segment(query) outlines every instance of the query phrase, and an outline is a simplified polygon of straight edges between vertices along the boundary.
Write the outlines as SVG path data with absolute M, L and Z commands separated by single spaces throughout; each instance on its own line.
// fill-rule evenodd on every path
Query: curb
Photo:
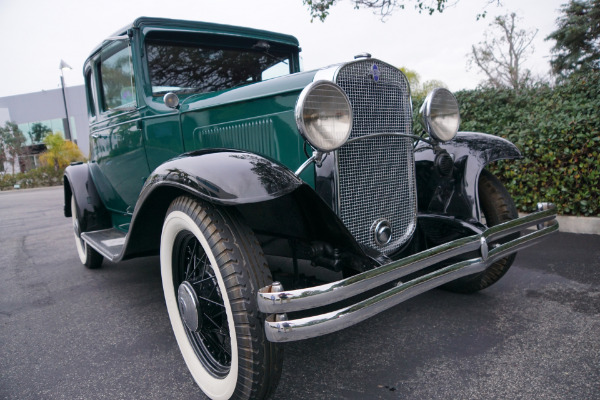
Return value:
M 557 220 L 559 224 L 559 232 L 569 233 L 584 234 L 591 234 L 600 235 L 600 218 L 596 217 L 586 217 L 568 216 L 564 216 L 558 215 Z M 525 216 L 529 214 L 523 213 L 519 213 L 519 217 Z
M 593 234 L 600 235 L 600 218 L 594 217 L 586 217 L 564 216 L 558 216 L 557 218 L 559 225 L 559 231 L 564 232 L 584 234 Z
M 58 185 L 56 186 L 46 186 L 42 187 L 26 188 L 14 189 L 4 190 L 0 190 L 0 194 L 19 193 L 31 191 L 38 191 L 51 190 L 59 188 L 62 188 L 62 185 Z

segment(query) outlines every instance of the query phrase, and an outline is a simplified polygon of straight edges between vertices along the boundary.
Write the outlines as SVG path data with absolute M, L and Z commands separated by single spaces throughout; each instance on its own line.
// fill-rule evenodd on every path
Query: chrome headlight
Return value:
M 420 110 L 427 133 L 433 138 L 442 142 L 451 140 L 455 137 L 458 131 L 460 120 L 459 108 L 457 100 L 451 92 L 444 88 L 437 88 L 428 94 Z
M 344 91 L 335 83 L 328 81 L 318 81 L 310 84 L 302 91 L 298 99 L 295 110 L 296 123 L 302 136 L 316 149 L 323 152 L 330 152 L 340 147 L 348 140 L 352 127 L 352 109 L 348 98 Z

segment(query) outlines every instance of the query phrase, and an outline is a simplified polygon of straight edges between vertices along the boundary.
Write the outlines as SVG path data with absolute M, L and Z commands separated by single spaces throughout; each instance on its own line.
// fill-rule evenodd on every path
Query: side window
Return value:
M 284 60 L 262 71 L 261 80 L 266 80 L 286 75 L 290 74 L 290 68 L 288 60 Z
M 93 93 L 94 93 L 94 88 L 92 85 L 92 69 L 88 68 L 85 73 L 85 81 L 86 95 L 88 107 L 88 115 L 91 120 L 96 116 L 96 110 Z
M 107 50 L 103 51 L 100 66 L 101 89 L 102 99 L 101 103 L 103 111 L 128 107 L 133 107 L 136 105 L 135 101 L 134 80 L 130 49 L 128 46 L 115 51 L 110 48 Z

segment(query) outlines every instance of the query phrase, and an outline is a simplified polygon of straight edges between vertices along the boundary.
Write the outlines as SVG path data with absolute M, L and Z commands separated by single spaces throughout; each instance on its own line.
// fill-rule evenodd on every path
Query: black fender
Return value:
M 253 203 L 265 201 L 280 197 L 294 190 L 302 184 L 302 180 L 295 176 L 290 170 L 283 166 L 254 153 L 228 150 L 212 150 L 191 152 L 166 162 L 155 169 L 146 181 L 140 196 L 141 201 L 150 196 L 157 188 L 165 186 L 176 187 L 183 189 L 209 202 L 222 205 L 233 205 Z
M 339 250 L 341 255 L 350 254 L 356 258 L 367 258 L 360 247 L 336 215 L 311 188 L 286 167 L 256 154 L 240 151 L 211 149 L 184 154 L 157 167 L 146 181 L 135 208 L 122 259 L 156 253 L 159 248 L 163 221 L 169 206 L 176 197 L 186 194 L 223 207 L 235 208 L 254 231 L 268 254 L 289 255 L 294 251 L 300 251 L 299 258 L 310 258 L 314 252 L 309 241 L 321 241 Z
M 111 219 L 109 214 L 99 196 L 95 185 L 91 177 L 88 164 L 84 163 L 71 164 L 66 168 L 63 177 L 64 201 L 64 213 L 65 217 L 71 217 L 71 196 L 74 196 L 78 213 L 77 217 L 79 221 L 81 232 L 86 232 L 104 229 L 111 227 Z
M 422 142 L 415 148 L 415 155 L 419 213 L 436 214 L 456 217 L 467 221 L 476 222 L 480 220 L 480 214 L 478 196 L 478 184 L 479 176 L 483 168 L 491 162 L 503 159 L 515 159 L 522 158 L 520 151 L 514 144 L 507 140 L 490 134 L 471 132 L 459 132 L 453 140 L 438 145 L 434 148 L 427 144 Z M 437 155 L 445 150 L 453 160 L 453 169 L 446 174 L 440 172 L 435 161 Z

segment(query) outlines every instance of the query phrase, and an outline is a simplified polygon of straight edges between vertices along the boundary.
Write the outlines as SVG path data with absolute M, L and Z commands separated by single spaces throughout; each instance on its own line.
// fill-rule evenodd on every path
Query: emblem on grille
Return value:
M 374 81 L 377 82 L 379 81 L 380 75 L 379 67 L 375 64 L 373 64 L 371 68 L 371 75 Z

